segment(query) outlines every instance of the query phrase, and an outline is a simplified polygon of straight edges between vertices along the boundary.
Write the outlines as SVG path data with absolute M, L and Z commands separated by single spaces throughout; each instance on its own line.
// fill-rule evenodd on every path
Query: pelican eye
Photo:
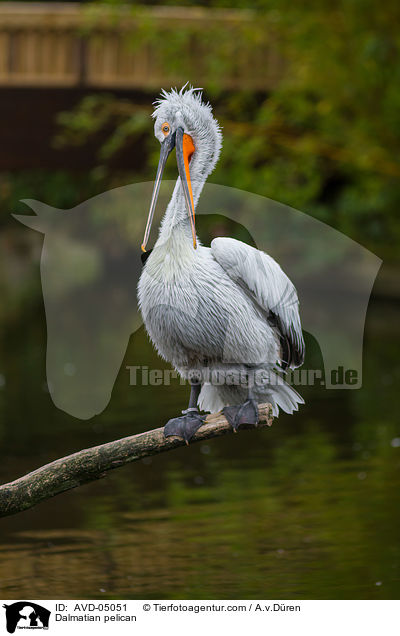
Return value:
M 164 135 L 167 136 L 169 134 L 170 130 L 170 125 L 166 122 L 162 124 L 161 129 Z

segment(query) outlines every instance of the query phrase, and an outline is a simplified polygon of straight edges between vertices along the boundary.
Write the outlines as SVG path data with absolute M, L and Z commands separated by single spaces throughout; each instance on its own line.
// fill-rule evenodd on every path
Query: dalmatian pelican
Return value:
M 153 111 L 155 136 L 161 144 L 160 157 L 142 247 L 143 270 L 138 285 L 138 300 L 145 327 L 159 355 L 171 363 L 181 376 L 190 382 L 191 390 L 188 407 L 180 416 L 169 420 L 164 429 L 165 436 L 181 436 L 188 442 L 202 424 L 206 416 L 200 412 L 222 410 L 234 430 L 244 423 L 258 425 L 258 403 L 271 402 L 275 416 L 280 409 L 291 414 L 304 401 L 298 393 L 282 379 L 286 369 L 299 367 L 304 361 L 304 344 L 299 313 L 299 303 L 295 287 L 272 257 L 240 241 L 226 237 L 215 238 L 209 247 L 203 246 L 196 235 L 195 208 L 206 180 L 215 167 L 222 145 L 221 131 L 209 104 L 204 102 L 200 90 L 184 86 L 181 90 L 162 91 Z M 168 156 L 175 147 L 179 176 L 163 218 L 154 248 L 146 253 L 147 245 L 164 169 Z

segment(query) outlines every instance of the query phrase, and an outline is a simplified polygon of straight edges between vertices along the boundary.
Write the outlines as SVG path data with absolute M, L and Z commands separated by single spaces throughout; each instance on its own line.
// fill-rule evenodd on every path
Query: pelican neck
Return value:
M 180 177 L 177 178 L 173 193 L 162 220 L 158 239 L 156 245 L 167 241 L 175 234 L 179 235 L 183 240 L 193 241 L 191 226 L 182 185 Z M 194 206 L 196 208 L 200 195 L 205 183 L 205 179 L 200 180 L 192 176 L 191 178 Z

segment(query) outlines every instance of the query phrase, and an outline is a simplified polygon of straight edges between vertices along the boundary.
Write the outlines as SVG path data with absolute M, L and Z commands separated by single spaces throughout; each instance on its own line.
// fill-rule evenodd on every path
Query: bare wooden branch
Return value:
M 0 517 L 14 514 L 30 508 L 43 501 L 63 492 L 104 477 L 108 471 L 131 462 L 185 445 L 184 439 L 176 437 L 164 437 L 163 427 L 138 434 L 79 451 L 71 455 L 58 459 L 35 470 L 9 483 L 0 486 Z M 191 441 L 191 444 L 233 432 L 222 412 L 208 415 L 204 424 L 197 432 Z M 272 426 L 272 408 L 270 404 L 261 404 L 259 408 L 260 418 L 259 427 Z M 239 429 L 253 428 L 242 425 Z

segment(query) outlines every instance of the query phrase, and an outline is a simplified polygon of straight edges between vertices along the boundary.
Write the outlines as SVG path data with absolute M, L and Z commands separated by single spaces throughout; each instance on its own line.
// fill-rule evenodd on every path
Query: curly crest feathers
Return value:
M 154 102 L 155 108 L 152 115 L 155 120 L 155 135 L 162 143 L 163 137 L 161 130 L 162 125 L 167 121 L 172 131 L 181 126 L 192 137 L 196 150 L 195 164 L 197 168 L 197 176 L 210 175 L 219 157 L 222 144 L 222 138 L 221 127 L 214 117 L 210 103 L 203 101 L 203 89 L 194 87 L 186 83 L 180 90 L 172 87 L 169 92 L 163 89 L 159 98 Z

